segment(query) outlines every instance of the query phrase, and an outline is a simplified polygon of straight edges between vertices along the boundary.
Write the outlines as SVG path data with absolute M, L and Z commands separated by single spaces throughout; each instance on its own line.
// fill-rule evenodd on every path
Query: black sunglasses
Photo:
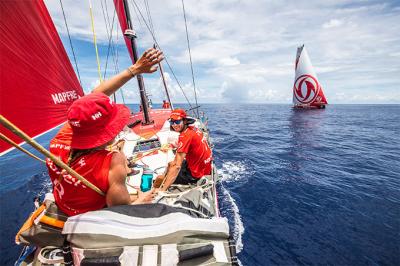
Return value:
M 182 120 L 171 120 L 169 121 L 171 125 L 177 124 L 175 125 L 177 125 L 181 124 Z

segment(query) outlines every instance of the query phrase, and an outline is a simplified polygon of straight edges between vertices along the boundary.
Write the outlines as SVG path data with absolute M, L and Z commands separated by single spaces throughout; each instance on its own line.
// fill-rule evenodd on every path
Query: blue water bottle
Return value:
M 151 169 L 144 169 L 143 174 L 141 180 L 141 187 L 140 185 L 141 191 L 145 192 L 150 190 L 152 186 L 153 172 Z

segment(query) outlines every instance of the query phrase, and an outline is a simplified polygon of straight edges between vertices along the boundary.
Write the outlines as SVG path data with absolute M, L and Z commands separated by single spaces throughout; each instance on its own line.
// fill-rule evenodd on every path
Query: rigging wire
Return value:
M 78 76 L 79 82 L 82 88 L 82 84 L 81 80 L 78 66 L 74 50 L 72 43 L 71 37 L 70 34 L 69 29 L 66 18 L 62 2 L 62 0 L 60 0 L 60 3 L 64 19 L 64 20 L 66 27 L 70 44 L 74 60 L 76 68 L 76 69 Z
M 118 58 L 119 56 L 118 49 L 115 50 L 116 54 L 116 70 L 120 70 L 118 68 Z M 119 90 L 122 98 L 123 103 L 125 104 L 125 98 L 123 92 L 123 90 Z M 116 41 L 118 45 L 118 40 L 119 32 L 117 29 L 116 34 Z
M 106 68 L 104 74 L 105 77 L 106 75 L 107 67 L 110 54 L 110 49 L 112 55 L 114 66 L 114 70 L 115 74 L 119 74 L 118 59 L 118 50 L 113 37 L 114 25 L 116 14 L 116 10 L 114 9 L 113 15 L 112 22 L 110 22 L 110 18 L 106 0 L 104 0 L 104 7 L 102 1 L 101 3 L 103 14 L 103 16 L 106 26 L 107 35 L 109 39 L 107 53 L 106 64 Z M 123 88 L 122 87 L 119 91 L 122 99 L 122 103 L 125 104 L 125 97 L 123 92 Z M 116 34 L 116 39 L 118 43 L 118 33 L 119 31 L 117 29 Z M 116 101 L 116 93 L 113 94 L 114 98 L 115 103 Z
M 106 21 L 107 21 L 109 25 L 108 27 L 111 28 L 110 32 L 111 46 L 112 54 L 114 65 L 114 70 L 115 74 L 117 74 L 121 71 L 119 71 L 118 62 L 118 48 L 116 48 L 117 46 L 111 36 L 112 36 L 113 31 L 114 27 L 114 23 L 116 14 L 116 10 L 114 9 L 112 21 L 110 27 L 110 21 L 109 14 L 107 6 L 106 0 L 104 0 L 106 17 L 107 17 Z M 125 99 L 123 91 L 123 89 L 122 87 L 119 91 L 121 95 L 123 105 L 124 103 L 125 105 Z M 116 42 L 118 45 L 118 35 L 119 31 L 117 29 L 116 34 Z M 106 52 L 109 53 L 109 52 L 110 51 Z
M 155 35 L 155 32 L 153 23 L 150 11 L 148 0 L 144 0 L 144 2 L 145 6 L 148 19 L 151 30 L 154 35 Z
M 112 42 L 112 51 L 114 64 L 114 68 L 115 74 L 119 73 L 120 72 L 119 69 L 117 62 L 118 61 L 116 56 L 117 52 L 115 47 L 117 47 L 113 39 Z M 111 29 L 111 36 L 114 28 L 114 23 L 116 14 L 116 10 L 114 8 L 112 24 L 111 28 L 110 26 L 109 26 Z M 107 18 L 108 23 L 110 24 L 110 21 L 109 14 L 106 2 L 106 0 L 104 0 L 106 12 Z M 116 34 L 118 34 L 118 30 L 117 29 Z
M 182 92 L 187 102 L 192 109 L 192 105 L 189 100 L 184 91 L 182 86 L 179 81 L 176 75 L 168 61 L 167 57 L 165 55 L 164 57 L 165 61 L 174 78 Z M 146 22 L 143 15 L 135 1 L 136 0 L 131 0 L 131 1 L 138 10 L 140 14 L 140 15 L 144 22 L 147 28 L 150 32 L 152 36 L 153 40 L 157 46 L 158 47 L 161 49 L 161 48 L 156 39 L 154 35 L 151 31 L 149 26 Z
M 114 23 L 115 16 L 113 16 L 113 20 L 109 30 L 109 21 L 107 21 L 107 18 L 105 14 L 103 3 L 103 1 L 100 1 L 103 15 L 104 20 L 108 39 L 108 44 L 106 60 L 104 73 L 103 75 L 105 79 L 106 77 L 108 65 L 108 62 L 109 58 L 110 50 L 112 50 L 112 44 L 111 46 L 112 40 L 112 35 Z
M 112 48 L 111 44 L 112 40 L 112 35 L 114 22 L 110 27 L 110 34 L 109 31 L 109 21 L 107 21 L 108 16 L 107 17 L 106 17 L 103 4 L 103 1 L 100 1 L 102 10 L 102 12 L 105 24 L 107 36 L 109 39 L 107 51 L 107 54 L 105 66 L 103 77 L 106 79 L 107 75 L 106 77 L 107 72 L 109 56 L 110 52 L 110 48 Z M 113 101 L 116 102 L 116 94 L 114 91 L 113 96 Z M 115 15 L 113 18 L 113 23 L 114 21 Z M 107 6 L 106 2 L 105 5 Z M 108 14 L 108 12 L 107 11 L 107 16 Z M 115 64 L 115 59 L 114 62 Z
M 143 31 L 144 27 L 142 24 L 141 20 L 139 16 L 138 11 L 136 6 L 132 6 L 135 7 L 132 9 L 134 9 L 137 20 L 139 23 L 139 31 Z
M 172 111 L 173 109 L 173 105 L 171 101 L 170 96 L 168 92 L 168 87 L 165 78 L 163 68 L 161 62 L 158 64 L 160 73 L 161 79 L 163 83 L 165 95 L 170 105 Z M 146 9 L 147 17 L 151 31 L 152 32 L 154 36 L 156 36 L 152 18 L 150 10 L 150 8 L 148 0 L 143 0 Z M 154 43 L 154 48 L 158 48 L 157 47 Z
M 98 48 L 97 46 L 95 30 L 94 25 L 94 21 L 92 9 L 92 5 L 91 0 L 89 0 L 89 7 L 91 22 L 92 29 L 93 35 L 94 44 L 96 53 L 96 57 L 97 61 L 98 71 L 100 82 L 104 82 L 103 81 L 101 74 L 100 61 L 98 52 Z
M 190 107 L 191 109 L 192 107 L 192 105 L 189 100 L 184 91 L 182 86 L 179 81 L 176 75 L 168 61 L 166 56 L 164 56 L 164 59 L 166 63 L 174 78 L 182 92 L 186 100 Z M 135 5 L 139 12 L 139 13 L 143 20 L 153 39 L 153 40 L 157 46 L 158 47 L 161 49 L 161 48 L 156 39 L 153 33 L 154 32 L 151 32 L 150 28 L 146 21 L 135 0 L 131 0 L 131 2 Z
M 192 77 L 193 87 L 194 90 L 196 107 L 198 107 L 197 95 L 195 83 L 194 73 L 192 59 L 190 45 L 187 23 L 186 14 L 184 2 L 184 0 L 181 0 L 182 4 L 184 20 L 185 22 L 186 34 L 188 50 L 189 54 Z M 199 112 L 198 108 L 196 108 L 197 114 L 197 118 L 199 118 Z

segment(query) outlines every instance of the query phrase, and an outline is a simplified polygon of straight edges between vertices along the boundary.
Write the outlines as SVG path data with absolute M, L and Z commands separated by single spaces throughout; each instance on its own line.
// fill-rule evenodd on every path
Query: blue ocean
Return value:
M 229 219 L 231 231 L 236 241 L 238 256 L 242 265 L 400 265 L 400 105 L 330 105 L 324 110 L 295 111 L 286 105 L 209 104 L 201 107 L 209 118 L 209 126 L 214 145 L 214 155 L 221 179 L 218 189 L 221 213 Z M 1 211 L 1 265 L 13 265 L 22 247 L 14 245 L 14 236 L 33 208 L 33 198 L 38 194 L 42 195 L 51 189 L 45 166 L 18 151 L 12 151 L 1 159 L 0 195 Z M 55 131 L 36 139 L 46 147 Z

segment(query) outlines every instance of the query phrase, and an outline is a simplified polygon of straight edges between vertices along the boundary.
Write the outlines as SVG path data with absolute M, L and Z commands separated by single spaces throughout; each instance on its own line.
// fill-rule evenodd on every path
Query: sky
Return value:
M 199 103 L 291 103 L 294 78 L 294 64 L 297 47 L 304 43 L 329 104 L 400 103 L 400 1 L 368 1 L 326 0 L 322 1 L 240 0 L 184 0 L 197 95 Z M 154 43 L 146 25 L 153 25 L 156 39 L 173 70 L 164 62 L 163 67 L 173 102 L 185 102 L 182 89 L 193 104 L 194 100 L 193 86 L 181 0 L 148 0 L 149 12 L 145 12 L 145 0 L 128 0 L 140 54 Z M 88 0 L 82 1 L 62 0 L 80 75 L 85 92 L 90 92 L 99 82 Z M 112 0 L 91 0 L 102 74 L 107 70 L 106 78 L 129 66 L 130 60 L 115 17 L 113 25 L 114 9 Z M 59 0 L 45 0 L 47 6 L 73 65 L 75 65 Z M 159 72 L 145 75 L 145 86 L 154 102 L 160 102 L 165 96 Z M 132 80 L 122 88 L 125 103 L 139 103 L 139 97 L 136 80 Z M 107 58 L 111 28 L 115 52 Z M 180 87 L 173 76 L 172 71 L 178 79 Z M 148 15 L 150 11 L 151 23 Z

